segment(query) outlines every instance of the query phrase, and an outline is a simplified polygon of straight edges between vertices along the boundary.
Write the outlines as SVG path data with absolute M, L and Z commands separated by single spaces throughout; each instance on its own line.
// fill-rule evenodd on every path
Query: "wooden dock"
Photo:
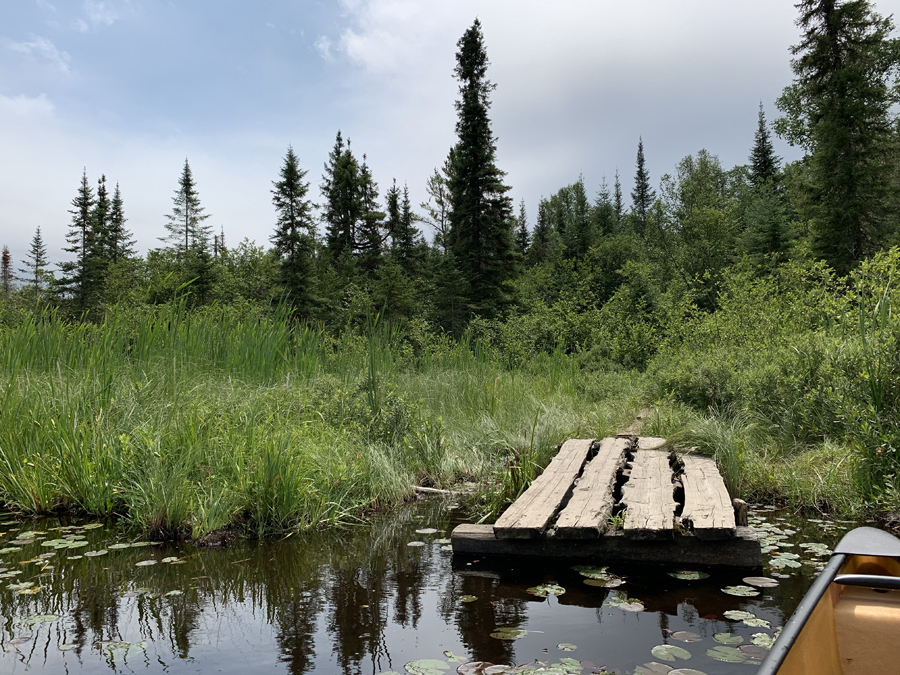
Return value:
M 598 441 L 594 439 L 574 439 L 565 442 L 547 468 L 493 525 L 459 525 L 450 536 L 454 553 L 490 555 L 523 555 L 575 558 L 596 558 L 608 562 L 635 562 L 753 567 L 761 565 L 760 545 L 754 530 L 735 521 L 735 508 L 713 459 L 667 449 L 665 438 L 620 436 Z

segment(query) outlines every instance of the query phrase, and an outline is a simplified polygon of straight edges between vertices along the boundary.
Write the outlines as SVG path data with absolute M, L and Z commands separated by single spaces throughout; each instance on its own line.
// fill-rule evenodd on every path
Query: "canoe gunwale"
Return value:
M 837 575 L 838 571 L 847 559 L 847 553 L 836 553 L 830 560 L 827 566 L 817 578 L 776 640 L 769 653 L 760 666 L 756 675 L 776 675 L 787 656 L 819 602 Z

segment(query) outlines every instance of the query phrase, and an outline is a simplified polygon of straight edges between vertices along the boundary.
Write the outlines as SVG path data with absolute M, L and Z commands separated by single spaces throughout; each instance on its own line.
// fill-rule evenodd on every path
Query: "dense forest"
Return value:
M 197 449 L 197 436 L 248 433 L 227 416 L 262 416 L 235 400 L 167 410 L 189 426 L 173 431 L 169 421 L 155 432 L 135 417 L 143 396 L 134 380 L 157 356 L 172 372 L 161 396 L 173 406 L 181 361 L 192 359 L 222 376 L 298 388 L 304 411 L 318 405 L 326 428 L 308 447 L 347 432 L 371 447 L 404 447 L 406 473 L 392 494 L 368 491 L 349 500 L 362 506 L 399 499 L 412 481 L 433 484 L 465 478 L 503 482 L 503 495 L 485 495 L 484 509 L 500 509 L 566 434 L 607 432 L 649 405 L 644 427 L 716 454 L 732 492 L 845 511 L 868 505 L 884 513 L 900 507 L 900 483 L 894 486 L 900 445 L 900 333 L 893 290 L 900 267 L 900 45 L 891 19 L 879 15 L 867 0 L 804 0 L 798 3 L 801 40 L 792 49 L 793 80 L 775 103 L 779 113 L 770 125 L 761 101 L 757 127 L 747 130 L 747 164 L 727 168 L 706 148 L 686 157 L 656 183 L 647 171 L 643 140 L 637 139 L 633 191 L 625 196 L 618 178 L 590 187 L 580 178 L 541 201 L 533 215 L 511 201 L 505 173 L 497 166 L 486 43 L 477 19 L 456 44 L 457 142 L 426 181 L 428 201 L 412 205 L 406 184 L 378 185 L 361 151 L 338 131 L 316 191 L 308 169 L 290 146 L 273 174 L 270 246 L 244 241 L 233 245 L 211 227 L 187 159 L 158 246 L 138 256 L 120 186 L 83 174 L 72 202 L 66 261 L 52 271 L 40 228 L 19 262 L 3 247 L 0 319 L 6 413 L 0 419 L 0 451 L 12 479 L 0 477 L 5 500 L 38 512 L 68 499 L 95 513 L 124 509 L 113 487 L 98 500 L 76 481 L 47 489 L 39 500 L 20 479 L 48 430 L 33 428 L 33 448 L 16 441 L 16 424 L 33 425 L 37 409 L 71 422 L 65 447 L 108 443 L 127 456 L 142 435 L 148 454 L 177 443 Z M 252 510 L 271 494 L 234 496 L 220 481 L 223 512 L 151 516 L 151 507 L 136 517 L 161 529 L 214 529 L 241 513 L 261 529 L 317 521 L 308 504 L 288 516 Z M 284 412 L 276 394 L 253 388 L 254 404 L 276 418 Z M 803 150 L 802 159 L 784 164 L 773 149 L 773 133 Z M 452 394 L 434 382 L 462 368 L 472 380 Z M 203 488 L 219 460 L 195 459 Z M 109 465 L 108 475 L 149 470 Z M 109 420 L 125 400 L 132 401 L 125 417 Z M 81 386 L 87 403 L 65 397 Z M 485 450 L 477 461 L 462 452 Z M 45 468 L 50 476 L 66 459 Z

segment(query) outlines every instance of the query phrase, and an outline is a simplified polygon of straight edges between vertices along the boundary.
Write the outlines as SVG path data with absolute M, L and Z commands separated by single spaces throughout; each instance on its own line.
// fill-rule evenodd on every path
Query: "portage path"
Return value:
M 690 453 L 680 453 L 668 448 L 664 438 L 623 435 L 602 439 L 574 439 L 566 441 L 540 477 L 504 512 L 494 525 L 460 525 L 450 535 L 454 553 L 564 557 L 594 557 L 608 561 L 715 565 L 753 567 L 761 565 L 760 546 L 755 531 L 735 521 L 741 519 L 740 501 L 732 502 L 714 459 Z

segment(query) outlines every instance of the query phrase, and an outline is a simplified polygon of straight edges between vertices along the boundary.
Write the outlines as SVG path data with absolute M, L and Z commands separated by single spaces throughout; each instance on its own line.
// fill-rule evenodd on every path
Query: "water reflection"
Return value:
M 439 540 L 447 533 L 416 534 L 416 528 L 448 528 L 447 502 L 431 500 L 380 518 L 368 526 L 293 536 L 275 543 L 238 542 L 226 550 L 205 550 L 182 545 L 107 548 L 129 540 L 112 528 L 55 530 L 71 523 L 48 521 L 0 525 L 0 613 L 0 672 L 99 673 L 136 671 L 253 673 L 260 672 L 377 674 L 404 671 L 404 664 L 415 659 L 446 659 L 445 652 L 472 660 L 517 664 L 538 661 L 547 665 L 567 656 L 581 661 L 584 674 L 602 668 L 632 674 L 636 665 L 655 660 L 650 651 L 655 644 L 677 644 L 691 651 L 689 666 L 709 674 L 749 672 L 747 665 L 716 662 L 705 655 L 715 633 L 732 632 L 747 638 L 759 630 L 723 618 L 727 610 L 744 609 L 776 626 L 792 611 L 811 582 L 816 569 L 807 563 L 776 587 L 747 599 L 722 594 L 721 587 L 741 582 L 742 573 L 716 572 L 703 582 L 673 579 L 658 568 L 611 570 L 627 577 L 627 584 L 615 590 L 586 585 L 582 576 L 567 565 L 525 560 L 454 559 Z M 62 534 L 88 542 L 87 546 L 57 550 L 41 545 Z M 645 605 L 644 613 L 627 612 L 609 604 L 621 592 Z M 535 597 L 527 589 L 543 582 L 564 586 L 563 596 Z M 528 631 L 520 640 L 500 640 L 490 635 L 503 627 Z M 695 631 L 703 641 L 687 644 L 672 641 L 672 631 Z M 31 544 L 7 545 L 24 529 L 38 532 Z M 805 533 L 822 542 L 821 523 L 805 530 L 794 524 L 799 542 Z M 831 545 L 849 524 L 831 526 L 824 543 Z M 575 651 L 563 652 L 559 643 L 576 644 Z M 15 592 L 9 584 L 34 583 Z M 84 553 L 102 550 L 110 551 L 94 558 Z M 408 547 L 415 540 L 426 542 L 424 546 Z M 448 674 L 459 664 L 447 663 Z M 150 559 L 158 564 L 136 566 Z

